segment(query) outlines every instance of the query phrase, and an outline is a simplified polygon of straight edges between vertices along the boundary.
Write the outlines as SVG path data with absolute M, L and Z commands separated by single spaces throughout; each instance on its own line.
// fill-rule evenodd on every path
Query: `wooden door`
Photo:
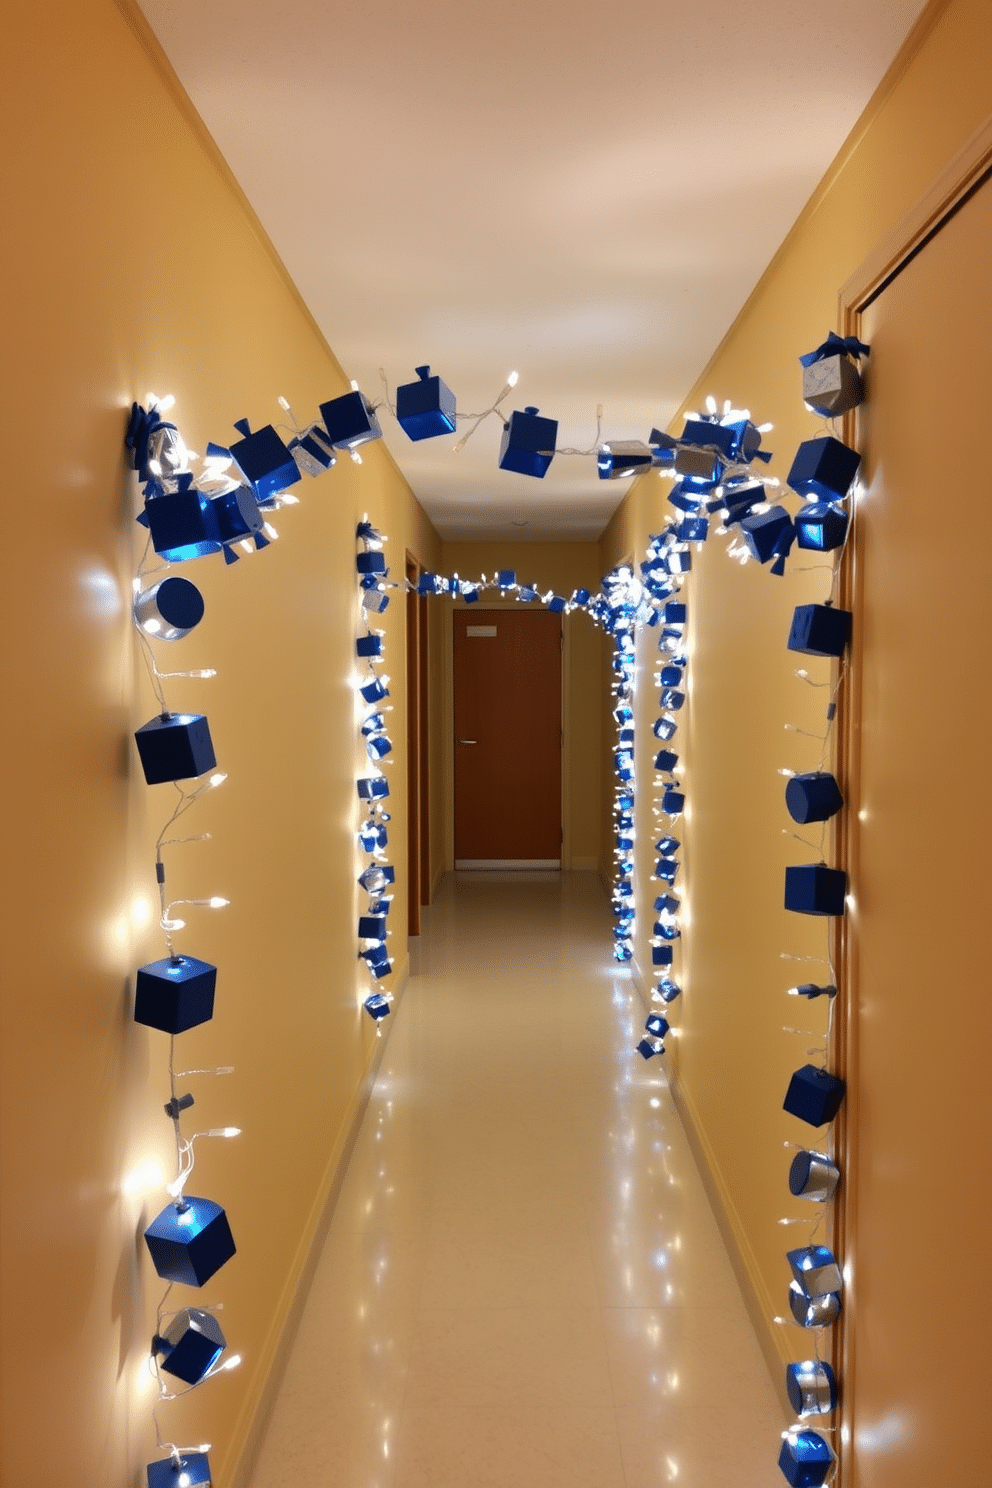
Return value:
M 982 1481 L 990 1471 L 984 1430 L 990 1396 L 985 1292 L 990 1228 L 989 1098 L 992 1040 L 988 962 L 992 827 L 990 661 L 992 642 L 992 491 L 985 449 L 992 380 L 992 185 L 985 184 L 910 258 L 853 323 L 871 347 L 868 398 L 859 417 L 866 486 L 855 525 L 853 677 L 857 687 L 849 750 L 849 859 L 854 900 L 847 927 L 852 1002 L 848 1038 L 848 1158 L 844 1247 L 850 1270 L 845 1320 L 845 1481 L 853 1488 L 920 1488 Z
M 455 867 L 561 867 L 561 645 L 561 617 L 544 611 L 517 609 L 482 610 L 475 607 L 454 611 Z

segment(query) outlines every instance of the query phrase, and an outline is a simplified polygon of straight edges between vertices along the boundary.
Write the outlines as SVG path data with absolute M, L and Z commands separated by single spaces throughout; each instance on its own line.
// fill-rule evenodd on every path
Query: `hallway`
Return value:
M 647 1488 L 732 1482 L 755 1488 L 781 1481 L 776 1462 L 782 1415 L 665 1080 L 663 1060 L 644 1063 L 634 1050 L 644 1016 L 629 974 L 611 960 L 609 906 L 595 874 L 462 873 L 447 876 L 412 949 L 412 970 L 340 1197 L 252 1484 L 254 1488 Z

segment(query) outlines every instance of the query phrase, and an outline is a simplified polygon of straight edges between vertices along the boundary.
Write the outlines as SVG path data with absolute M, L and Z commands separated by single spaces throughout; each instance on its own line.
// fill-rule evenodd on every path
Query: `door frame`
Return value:
M 838 324 L 843 336 L 860 335 L 862 314 L 968 200 L 992 177 L 992 115 L 984 121 L 900 221 L 841 287 L 838 303 Z M 845 996 L 838 1000 L 830 1065 L 846 1082 L 845 1099 L 836 1119 L 837 1150 L 844 1174 L 855 1171 L 859 1158 L 858 1021 L 851 1011 L 855 1004 L 859 970 L 856 943 L 846 915 L 832 921 L 834 965 L 839 967 Z M 860 679 L 852 672 L 851 687 L 841 689 L 838 700 L 837 767 L 845 797 L 860 797 L 860 757 L 857 726 L 860 715 Z M 845 1481 L 849 1471 L 856 1385 L 856 1364 L 853 1329 L 848 1328 L 843 1310 L 836 1326 L 836 1364 L 843 1382 L 840 1416 L 841 1429 L 834 1443 L 839 1459 L 838 1481 Z M 847 1257 L 856 1248 L 858 1233 L 854 1183 L 843 1182 L 834 1212 L 832 1238 L 836 1252 Z M 856 516 L 840 573 L 839 606 L 851 609 L 858 587 L 859 575 Z M 848 869 L 857 825 L 847 811 L 836 818 L 836 863 Z M 841 438 L 852 447 L 859 447 L 860 419 L 858 409 L 844 415 Z
M 445 872 L 453 872 L 455 862 L 454 829 L 454 634 L 453 609 L 471 608 L 460 598 L 444 604 L 444 691 L 443 698 L 444 754 L 443 760 L 445 813 Z M 568 871 L 572 865 L 571 823 L 570 819 L 571 785 L 570 731 L 566 725 L 571 701 L 570 684 L 570 626 L 563 622 L 561 656 L 561 721 L 562 739 L 561 774 L 561 872 Z M 479 610 L 519 609 L 519 602 L 515 598 L 487 597 L 479 603 Z

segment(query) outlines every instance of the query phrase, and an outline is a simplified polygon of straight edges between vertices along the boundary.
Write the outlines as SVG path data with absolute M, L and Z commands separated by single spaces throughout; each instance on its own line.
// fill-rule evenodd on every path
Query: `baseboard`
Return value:
M 262 1354 L 259 1386 L 245 1398 L 233 1435 L 237 1453 L 217 1476 L 235 1488 L 248 1488 L 272 1414 L 326 1236 L 391 1031 L 392 1017 L 381 1022 L 382 1036 L 373 1039 L 366 1066 L 357 1089 L 351 1111 L 328 1162 L 300 1240 Z M 394 997 L 398 1008 L 410 974 L 408 958 L 395 975 Z
M 780 1343 L 777 1330 L 771 1320 L 776 1310 L 760 1278 L 747 1240 L 715 1163 L 711 1148 L 697 1119 L 691 1100 L 674 1074 L 670 1074 L 669 1085 L 676 1109 L 685 1131 L 763 1356 L 782 1407 L 785 1426 L 794 1425 L 795 1416 L 788 1399 L 785 1384 L 786 1353 Z

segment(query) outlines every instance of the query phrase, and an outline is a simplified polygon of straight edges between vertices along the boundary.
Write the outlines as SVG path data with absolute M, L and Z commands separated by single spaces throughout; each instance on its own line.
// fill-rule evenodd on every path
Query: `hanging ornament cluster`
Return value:
M 178 819 L 203 795 L 222 784 L 207 717 L 199 713 L 171 710 L 162 683 L 169 678 L 211 678 L 213 670 L 166 672 L 159 669 L 153 643 L 172 643 L 190 634 L 205 613 L 201 593 L 191 581 L 168 572 L 171 565 L 223 548 L 252 534 L 257 547 L 266 545 L 261 508 L 277 504 L 272 484 L 257 493 L 239 480 L 220 476 L 216 449 L 208 449 L 207 475 L 197 487 L 190 469 L 191 456 L 175 425 L 163 418 L 171 400 L 150 400 L 148 410 L 134 405 L 125 442 L 142 486 L 145 507 L 138 519 L 150 531 L 134 584 L 132 617 L 161 712 L 134 733 L 144 779 L 149 786 L 169 784 L 177 794 L 155 844 L 155 873 L 166 956 L 137 968 L 133 1017 L 136 1022 L 167 1034 L 169 1098 L 163 1109 L 173 1126 L 177 1175 L 167 1186 L 170 1201 L 143 1232 L 154 1270 L 168 1284 L 159 1306 L 149 1360 L 162 1403 L 187 1393 L 240 1362 L 237 1354 L 222 1360 L 228 1344 L 211 1306 L 169 1308 L 173 1285 L 202 1288 L 237 1251 L 225 1209 L 208 1198 L 187 1193 L 198 1139 L 238 1136 L 237 1127 L 184 1132 L 183 1117 L 195 1104 L 195 1097 L 179 1083 L 198 1076 L 228 1074 L 230 1069 L 176 1070 L 176 1037 L 213 1018 L 218 967 L 178 949 L 174 939 L 187 923 L 174 913 L 181 905 L 219 909 L 229 902 L 221 897 L 167 900 L 165 848 L 210 836 L 171 836 Z M 168 1455 L 146 1466 L 148 1486 L 210 1483 L 208 1446 L 189 1448 L 163 1440 L 155 1411 L 157 1443 Z M 149 571 L 150 547 L 164 560 Z
M 385 671 L 385 633 L 374 624 L 389 605 L 389 573 L 383 549 L 386 539 L 365 517 L 355 532 L 360 547 L 356 557 L 363 631 L 356 637 L 357 692 L 364 712 L 360 728 L 371 772 L 358 777 L 357 792 L 364 814 L 358 830 L 358 845 L 367 860 L 357 881 L 368 901 L 358 921 L 359 956 L 376 985 L 391 973 L 394 963 L 387 948 L 388 916 L 393 897 L 388 891 L 396 876 L 387 856 L 389 812 L 385 804 L 389 796 L 389 782 L 382 765 L 393 750 L 385 719 L 389 707 L 389 678 Z M 381 1020 L 390 1013 L 391 995 L 374 987 L 362 1004 L 381 1034 Z
M 851 495 L 861 456 L 840 441 L 831 427 L 822 437 L 801 443 L 788 478 L 790 487 L 807 499 L 791 524 L 798 546 L 833 552 L 830 592 L 823 602 L 796 607 L 786 643 L 790 651 L 838 662 L 837 675 L 820 682 L 802 668 L 796 674 L 805 684 L 829 689 L 824 734 L 792 730 L 818 744 L 820 756 L 812 770 L 779 772 L 786 777 L 785 804 L 793 823 L 802 828 L 819 826 L 819 840 L 784 829 L 814 852 L 816 860 L 785 868 L 784 903 L 787 910 L 826 919 L 827 947 L 821 964 L 830 972 L 828 983 L 800 982 L 788 992 L 812 1005 L 823 1000 L 828 1013 L 821 1044 L 807 1050 L 808 1061 L 792 1073 L 783 1103 L 785 1111 L 816 1131 L 829 1127 L 843 1105 L 845 1082 L 828 1069 L 834 1009 L 838 991 L 832 963 L 830 920 L 846 913 L 847 883 L 845 871 L 826 862 L 827 825 L 845 808 L 842 790 L 828 766 L 840 690 L 849 672 L 845 654 L 851 637 L 853 615 L 835 606 L 834 595 L 851 520 L 842 504 Z M 837 1457 L 824 1432 L 834 1428 L 808 1429 L 804 1421 L 831 1416 L 839 1403 L 839 1384 L 832 1366 L 821 1357 L 823 1334 L 840 1315 L 843 1304 L 843 1269 L 833 1252 L 816 1238 L 842 1177 L 829 1142 L 820 1141 L 815 1148 L 797 1144 L 788 1177 L 790 1194 L 817 1208 L 811 1221 L 786 1219 L 782 1224 L 811 1224 L 807 1243 L 785 1254 L 791 1275 L 788 1293 L 790 1318 L 776 1320 L 804 1329 L 813 1342 L 812 1356 L 788 1364 L 785 1385 L 798 1422 L 783 1434 L 778 1465 L 789 1484 L 812 1488 L 827 1482 Z M 831 336 L 812 352 L 802 357 L 804 404 L 828 420 L 856 408 L 864 396 L 859 364 L 870 349 L 855 338 Z M 787 1027 L 789 1034 L 821 1038 L 810 1030 Z

